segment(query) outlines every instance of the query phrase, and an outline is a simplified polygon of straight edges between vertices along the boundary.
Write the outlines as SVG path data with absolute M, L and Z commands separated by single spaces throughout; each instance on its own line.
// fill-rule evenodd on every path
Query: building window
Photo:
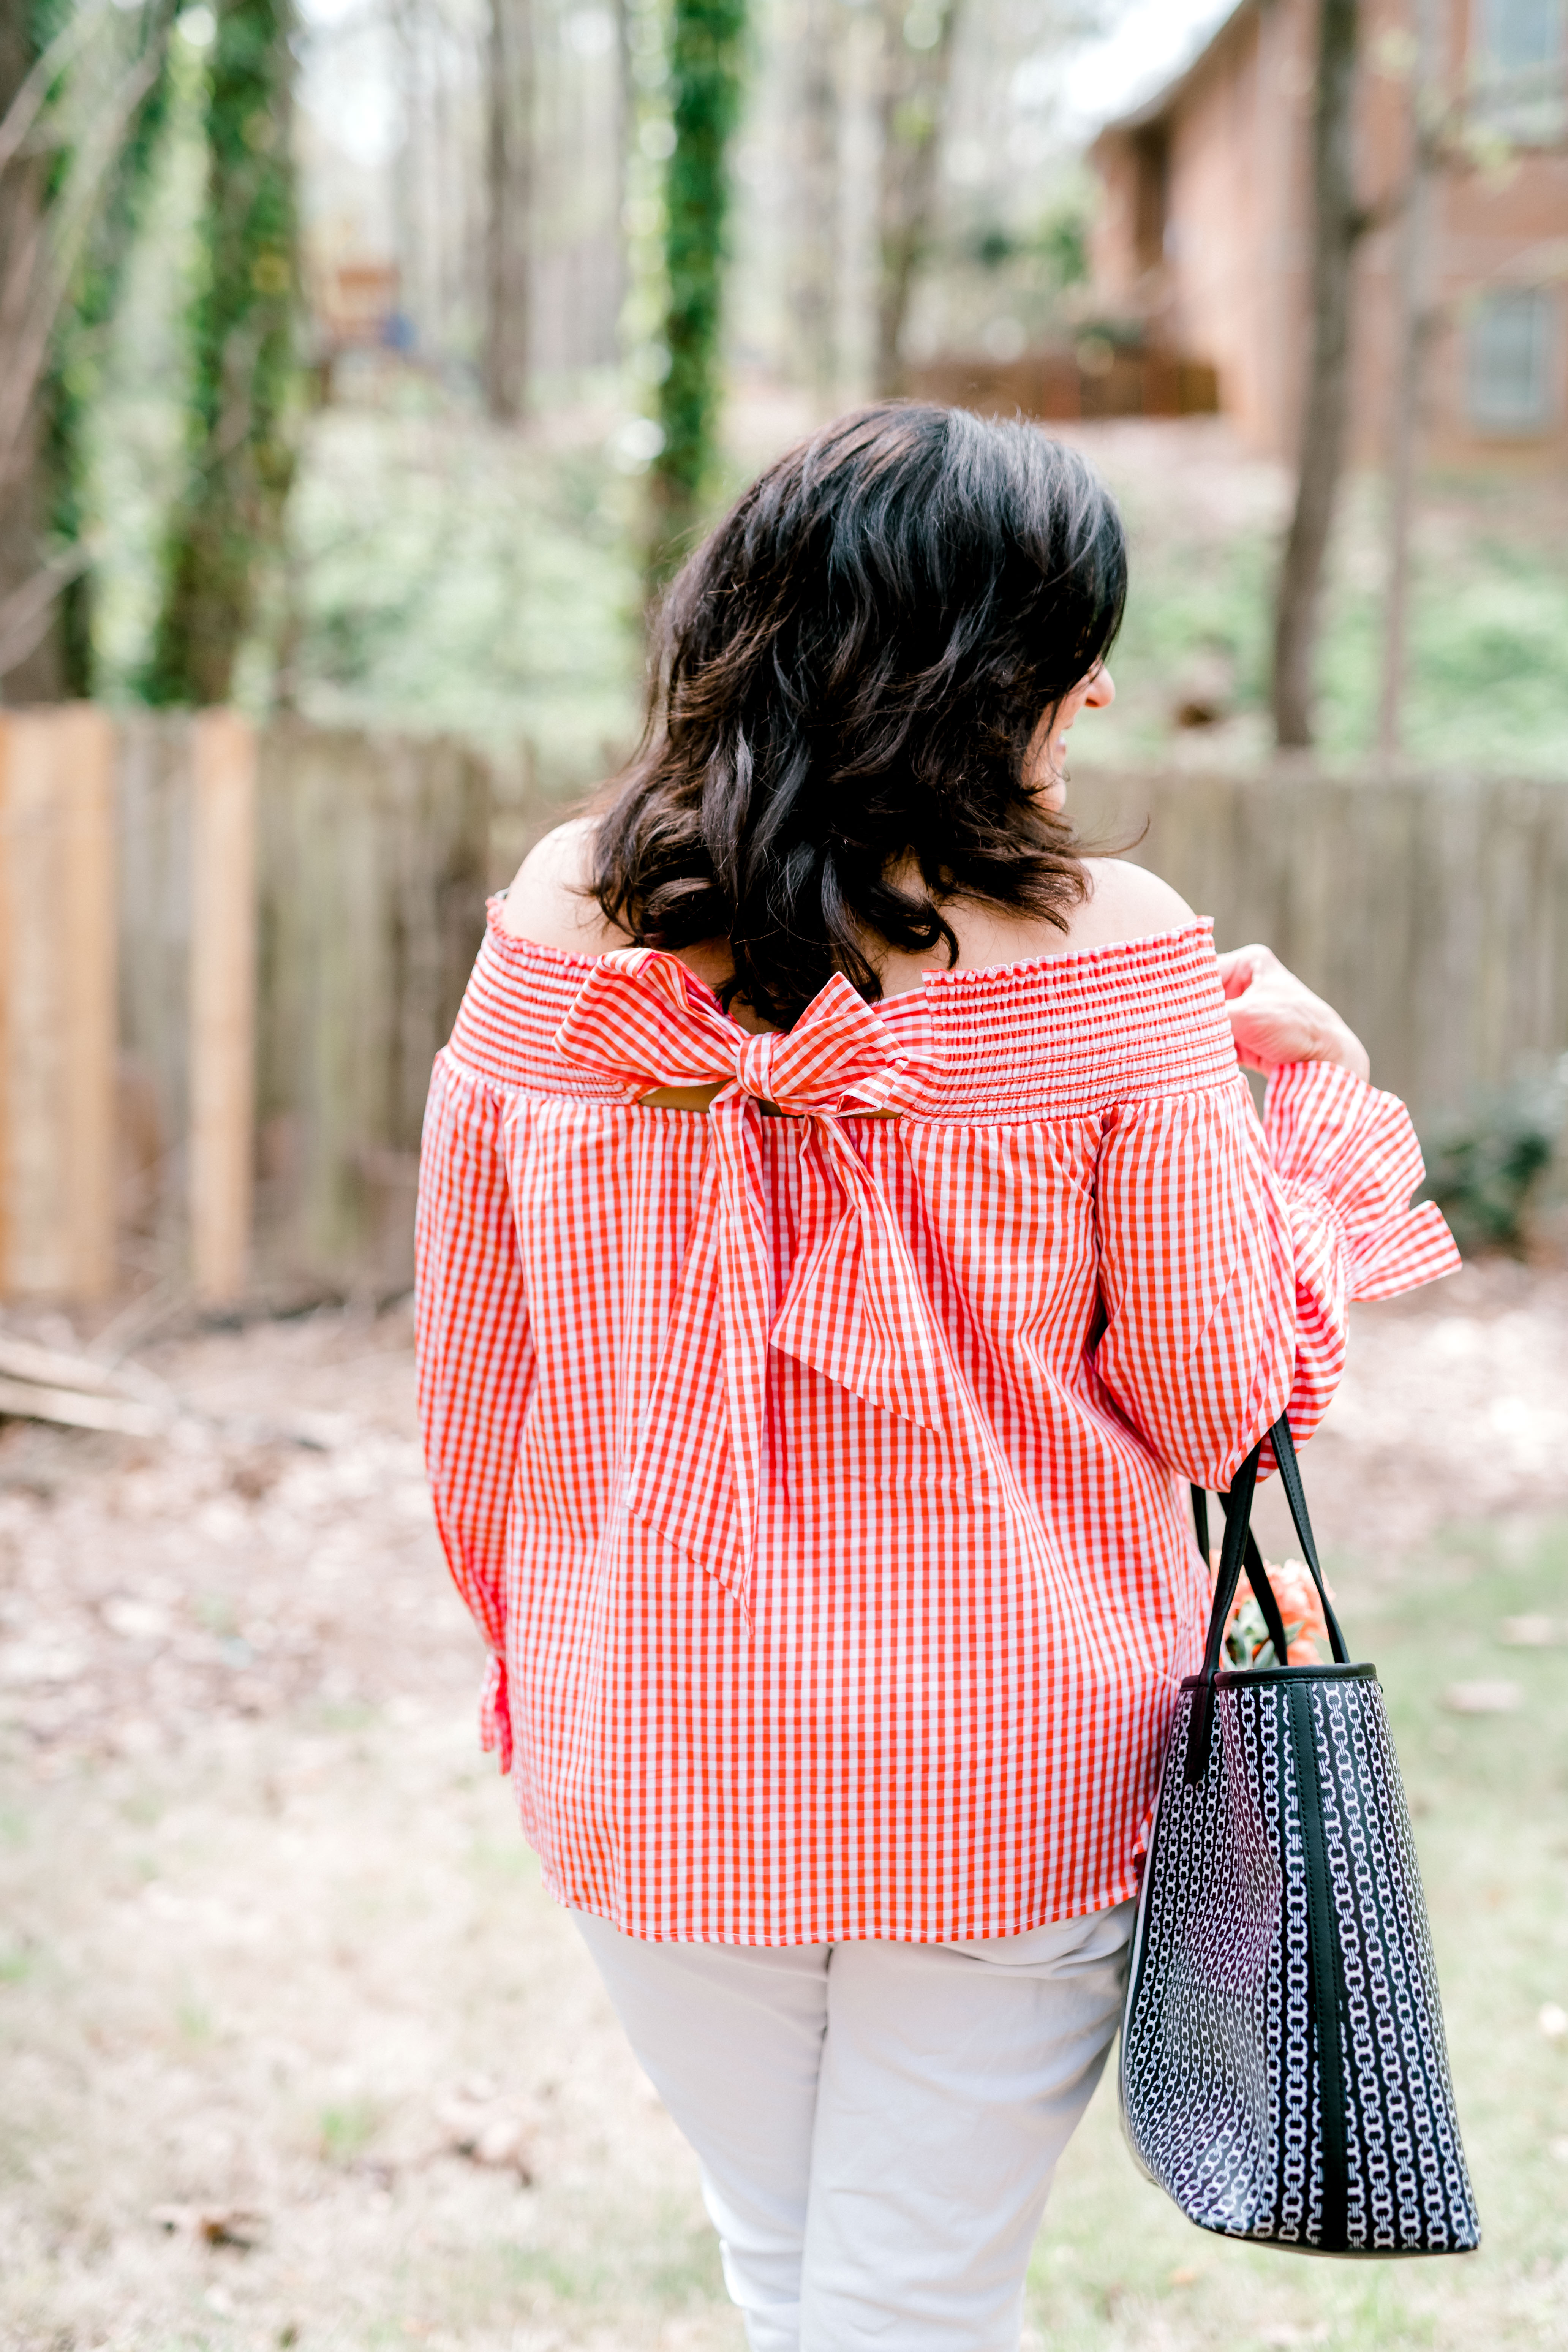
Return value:
M 1470 422 L 1483 432 L 1501 435 L 1540 433 L 1552 424 L 1554 410 L 1555 317 L 1552 295 L 1541 289 L 1517 289 L 1491 293 L 1481 299 L 1470 319 L 1468 341 L 1468 404 Z
M 1563 0 L 1482 0 L 1481 19 L 1483 58 L 1486 67 L 1495 73 L 1515 73 L 1555 64 L 1563 47 Z
M 1478 79 L 1484 119 L 1493 128 L 1523 144 L 1553 143 L 1561 134 L 1564 121 L 1565 21 L 1568 17 L 1568 0 L 1479 0 Z
M 1138 269 L 1144 274 L 1158 268 L 1167 254 L 1169 185 L 1169 137 L 1167 125 L 1162 121 L 1138 130 L 1133 140 L 1136 181 L 1134 234 Z

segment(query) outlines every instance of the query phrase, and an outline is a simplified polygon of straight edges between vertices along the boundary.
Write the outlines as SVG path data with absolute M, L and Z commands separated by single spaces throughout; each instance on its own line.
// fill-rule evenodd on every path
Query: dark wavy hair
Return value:
M 867 941 L 915 950 L 958 947 L 942 905 L 963 898 L 1065 925 L 1087 885 L 1073 829 L 1024 782 L 1025 754 L 1038 722 L 1105 657 L 1121 623 L 1126 587 L 1125 538 L 1114 502 L 1082 457 L 1034 426 L 932 405 L 887 404 L 852 413 L 776 460 L 689 558 L 669 588 L 658 625 L 656 665 L 644 737 L 596 833 L 590 891 L 608 919 L 640 943 L 674 950 L 725 936 L 734 961 L 725 1002 L 740 996 L 765 1021 L 788 1028 L 835 970 L 871 1000 L 881 992 Z

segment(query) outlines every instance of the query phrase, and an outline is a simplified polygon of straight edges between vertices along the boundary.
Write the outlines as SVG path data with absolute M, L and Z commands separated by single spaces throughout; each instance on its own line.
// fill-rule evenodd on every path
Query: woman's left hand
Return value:
M 1363 1081 L 1370 1077 L 1370 1063 L 1364 1047 L 1334 1009 L 1291 973 L 1266 945 L 1255 944 L 1220 955 L 1217 961 L 1238 1056 L 1244 1066 L 1268 1072 L 1282 1064 L 1300 1061 L 1329 1061 L 1349 1069 Z

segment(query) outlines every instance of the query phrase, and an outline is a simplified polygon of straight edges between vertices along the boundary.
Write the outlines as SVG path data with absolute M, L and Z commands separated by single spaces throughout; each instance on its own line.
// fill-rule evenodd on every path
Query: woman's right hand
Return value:
M 1286 968 L 1267 946 L 1255 944 L 1220 955 L 1218 964 L 1238 1057 L 1245 1066 L 1268 1072 L 1285 1063 L 1324 1060 L 1343 1066 L 1363 1080 L 1370 1078 L 1370 1064 L 1365 1049 L 1339 1014 Z

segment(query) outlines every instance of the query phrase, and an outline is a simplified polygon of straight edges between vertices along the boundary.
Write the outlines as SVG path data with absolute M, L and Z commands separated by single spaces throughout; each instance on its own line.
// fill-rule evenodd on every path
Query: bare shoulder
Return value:
M 1120 858 L 1089 858 L 1084 861 L 1090 886 L 1089 894 L 1073 915 L 1062 952 L 1068 954 L 1180 929 L 1194 922 L 1194 912 L 1178 892 L 1154 874 Z
M 626 944 L 626 935 L 608 923 L 588 891 L 595 817 L 583 817 L 562 824 L 541 840 L 524 860 L 508 893 L 503 912 L 503 928 L 510 934 L 573 954 L 601 954 Z

